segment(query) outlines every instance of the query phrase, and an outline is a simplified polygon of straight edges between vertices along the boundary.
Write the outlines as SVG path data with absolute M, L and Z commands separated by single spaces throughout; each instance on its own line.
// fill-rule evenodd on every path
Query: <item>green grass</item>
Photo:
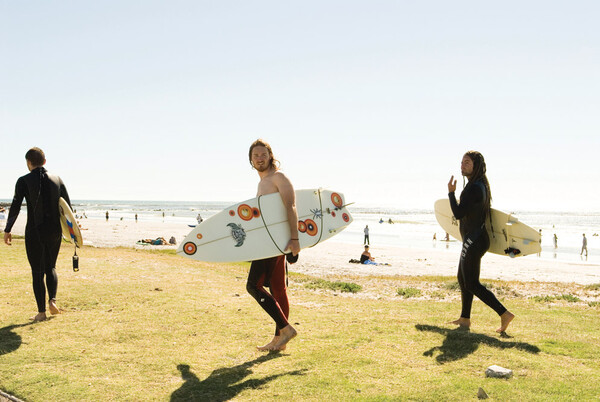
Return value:
M 548 303 L 561 300 L 564 300 L 568 302 L 573 303 L 579 302 L 582 300 L 578 297 L 570 294 L 561 294 L 563 295 L 551 296 L 547 295 L 543 296 L 533 296 L 532 299 L 533 300 L 537 302 L 543 302 Z
M 330 281 L 322 279 L 317 278 L 315 279 L 310 279 L 305 282 L 305 287 L 309 289 L 324 289 L 343 292 L 356 293 L 362 291 L 362 286 L 358 285 L 358 284 L 339 281 Z
M 505 338 L 495 333 L 499 318 L 479 301 L 474 301 L 471 331 L 461 331 L 445 323 L 459 315 L 458 291 L 443 288 L 452 278 L 436 277 L 336 277 L 316 278 L 295 274 L 290 275 L 289 292 L 291 308 L 290 320 L 299 333 L 283 353 L 266 354 L 254 349 L 271 339 L 275 325 L 245 290 L 248 264 L 203 264 L 168 253 L 145 250 L 84 248 L 80 254 L 80 272 L 70 270 L 70 247 L 59 256 L 59 305 L 66 312 L 42 323 L 32 324 L 27 319 L 35 314 L 30 275 L 22 240 L 15 240 L 12 247 L 0 246 L 0 389 L 28 401 L 67 401 L 308 400 L 317 401 L 474 400 L 480 386 L 495 400 L 597 400 L 600 396 L 600 329 L 597 309 L 584 302 L 538 303 L 528 297 L 505 296 L 502 301 L 517 315 Z M 511 380 L 486 379 L 484 370 L 493 363 L 515 371 Z M 340 282 L 363 287 L 359 293 L 343 292 L 322 284 Z M 421 289 L 421 296 L 406 299 L 397 297 L 397 288 Z M 563 294 L 578 295 L 579 287 L 564 284 Z M 432 292 L 447 296 L 443 299 L 427 299 Z M 510 289 L 534 285 L 510 283 Z M 321 285 L 311 288 L 305 286 L 312 281 Z
M 397 290 L 397 294 L 405 298 L 417 297 L 421 295 L 421 291 L 420 289 L 412 288 L 398 288 Z

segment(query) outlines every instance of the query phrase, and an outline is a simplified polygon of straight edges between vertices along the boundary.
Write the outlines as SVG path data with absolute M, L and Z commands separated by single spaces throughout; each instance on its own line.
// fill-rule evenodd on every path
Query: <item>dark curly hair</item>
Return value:
M 468 181 L 474 183 L 479 180 L 485 185 L 486 190 L 487 194 L 486 201 L 486 212 L 488 216 L 490 212 L 492 198 L 490 186 L 486 174 L 486 164 L 483 156 L 480 152 L 471 150 L 465 153 L 465 156 L 467 156 L 472 160 L 473 164 L 473 172 Z

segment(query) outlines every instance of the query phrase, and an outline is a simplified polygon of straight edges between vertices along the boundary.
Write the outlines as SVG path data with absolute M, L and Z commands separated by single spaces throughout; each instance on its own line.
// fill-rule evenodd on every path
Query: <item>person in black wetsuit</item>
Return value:
M 26 160 L 30 173 L 19 178 L 16 183 L 15 192 L 4 232 L 4 242 L 10 246 L 12 242 L 11 230 L 18 216 L 24 197 L 27 205 L 27 222 L 25 232 L 25 243 L 27 256 L 32 270 L 33 288 L 39 313 L 32 320 L 37 321 L 42 321 L 46 319 L 46 287 L 48 292 L 50 313 L 54 315 L 60 313 L 55 301 L 58 282 L 55 266 L 61 243 L 61 235 L 60 215 L 58 207 L 59 198 L 63 197 L 70 206 L 70 200 L 65 185 L 59 177 L 48 174 L 43 166 L 46 162 L 44 152 L 35 146 L 26 153 Z M 47 281 L 44 287 L 44 276 Z
M 460 202 L 457 202 L 455 195 L 456 183 L 453 175 L 448 184 L 449 197 L 451 208 L 455 218 L 460 221 L 460 231 L 463 241 L 457 276 L 461 291 L 462 310 L 460 319 L 450 322 L 467 328 L 471 326 L 470 318 L 473 296 L 476 296 L 495 311 L 501 317 L 501 325 L 497 332 L 504 332 L 514 317 L 498 300 L 493 293 L 479 282 L 481 259 L 489 248 L 490 242 L 486 227 L 486 218 L 490 216 L 491 195 L 489 183 L 486 176 L 486 165 L 482 154 L 476 151 L 469 151 L 463 157 L 461 165 L 461 174 L 469 179 L 460 196 Z

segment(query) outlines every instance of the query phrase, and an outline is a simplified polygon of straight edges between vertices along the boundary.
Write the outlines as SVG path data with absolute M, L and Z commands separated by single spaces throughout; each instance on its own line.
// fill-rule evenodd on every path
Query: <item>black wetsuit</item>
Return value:
M 25 232 L 25 241 L 27 256 L 32 270 L 33 282 L 33 288 L 39 312 L 46 312 L 45 300 L 46 292 L 44 285 L 44 277 L 45 275 L 49 299 L 55 299 L 57 290 L 58 281 L 55 266 L 61 243 L 61 236 L 60 215 L 58 207 L 59 198 L 63 197 L 70 206 L 70 200 L 65 185 L 58 176 L 49 175 L 44 167 L 38 167 L 26 175 L 18 179 L 15 189 L 15 194 L 9 212 L 5 232 L 10 233 L 19 213 L 24 197 L 27 205 L 27 222 Z
M 280 335 L 280 329 L 284 328 L 288 325 L 289 309 L 289 302 L 286 289 L 286 260 L 284 255 L 265 259 L 252 261 L 247 282 L 247 290 L 276 323 L 275 335 Z M 265 286 L 269 287 L 270 293 L 266 291 Z
M 457 276 L 461 290 L 462 308 L 461 318 L 470 318 L 473 296 L 476 296 L 500 315 L 507 311 L 491 291 L 481 284 L 479 280 L 481 259 L 490 246 L 490 242 L 485 223 L 487 213 L 485 208 L 487 195 L 484 184 L 480 181 L 473 183 L 469 182 L 460 195 L 460 203 L 457 203 L 454 192 L 449 193 L 450 204 L 454 215 L 460 222 L 460 230 L 463 241 Z

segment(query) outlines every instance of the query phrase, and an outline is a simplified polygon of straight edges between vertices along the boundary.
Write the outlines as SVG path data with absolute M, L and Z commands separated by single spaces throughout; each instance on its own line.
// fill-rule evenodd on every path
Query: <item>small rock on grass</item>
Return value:
M 492 365 L 486 369 L 485 373 L 487 377 L 498 378 L 504 378 L 508 379 L 512 377 L 513 375 L 513 371 L 496 365 Z

